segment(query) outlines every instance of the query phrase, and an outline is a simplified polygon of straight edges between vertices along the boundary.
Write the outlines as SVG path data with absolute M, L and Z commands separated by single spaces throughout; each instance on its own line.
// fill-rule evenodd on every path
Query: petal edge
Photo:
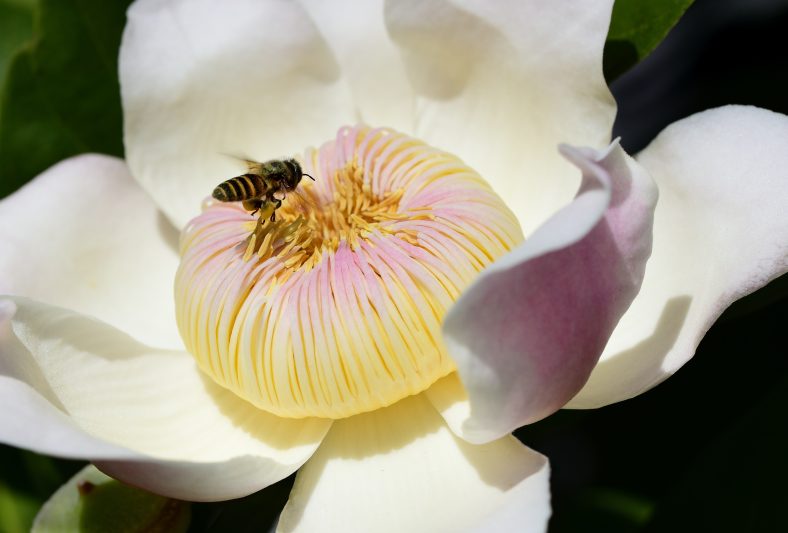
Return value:
M 101 470 L 130 484 L 171 497 L 195 501 L 223 500 L 247 495 L 291 474 L 313 454 L 332 422 L 312 419 L 284 420 L 258 410 L 201 376 L 189 354 L 151 349 L 99 321 L 64 310 L 22 298 L 5 297 L 0 299 L 0 394 L 6 408 L 0 411 L 0 441 L 54 455 L 93 460 Z
M 448 312 L 444 325 L 444 338 L 470 402 L 469 409 L 450 408 L 462 395 L 436 397 L 436 405 L 445 413 L 455 413 L 446 420 L 457 433 L 471 442 L 487 442 L 544 417 L 560 408 L 582 388 L 598 359 L 612 330 L 638 291 L 650 252 L 652 216 L 658 192 L 650 178 L 615 142 L 605 151 L 564 147 L 561 151 L 583 171 L 583 181 L 575 200 L 552 217 L 519 247 L 484 271 Z
M 524 446 L 511 435 L 484 445 L 472 445 L 454 436 L 422 394 L 404 399 L 390 407 L 338 421 L 312 459 L 299 471 L 288 502 L 281 515 L 277 531 L 282 533 L 298 531 L 391 532 L 517 531 L 544 532 L 549 514 L 549 466 L 546 458 Z

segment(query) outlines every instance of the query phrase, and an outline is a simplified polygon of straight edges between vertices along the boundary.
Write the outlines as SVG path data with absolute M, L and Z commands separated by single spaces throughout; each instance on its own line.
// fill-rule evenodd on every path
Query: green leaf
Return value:
M 29 531 L 30 525 L 37 511 L 40 506 L 40 502 L 33 497 L 23 492 L 15 490 L 0 478 L 0 531 L 7 533 L 12 533 Z
M 603 66 L 606 79 L 611 82 L 647 56 L 665 37 L 694 0 L 617 0 L 614 6 L 610 27 L 605 45 Z
M 7 446 L 0 445 L 0 533 L 29 533 L 35 515 L 51 494 L 85 464 L 81 462 L 62 460 Z
M 34 12 L 32 40 L 17 50 L 8 63 L 5 79 L 0 92 L 0 195 L 8 194 L 45 169 L 66 157 L 86 152 L 96 152 L 122 156 L 122 116 L 117 69 L 117 58 L 128 0 L 106 2 L 101 0 L 39 0 Z
M 33 533 L 53 533 L 67 531 L 87 533 L 99 533 L 109 531 L 124 533 L 181 533 L 187 530 L 190 519 L 190 504 L 150 493 L 118 482 L 100 472 L 93 465 L 88 465 L 58 490 L 42 508 L 33 525 Z
M 6 71 L 9 63 L 16 50 L 30 40 L 33 35 L 33 12 L 36 0 L 0 0 L 0 87 L 2 87 L 6 76 Z

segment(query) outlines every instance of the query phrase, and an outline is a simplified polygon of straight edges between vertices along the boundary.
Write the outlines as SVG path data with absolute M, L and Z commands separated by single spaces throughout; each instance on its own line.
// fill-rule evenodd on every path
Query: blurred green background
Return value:
M 564 411 L 515 433 L 522 441 L 551 458 L 554 514 L 550 526 L 551 532 L 788 531 L 788 425 L 785 418 L 788 411 L 788 277 L 784 277 L 731 307 L 706 335 L 694 359 L 664 384 L 634 399 L 596 411 Z M 788 22 L 788 0 L 625 0 L 617 4 L 606 49 L 605 70 L 620 107 L 614 133 L 629 152 L 636 152 L 670 122 L 704 109 L 728 103 L 753 104 L 788 114 L 788 47 L 784 38 Z M 90 151 L 122 156 L 121 115 L 117 77 L 117 51 L 128 1 L 72 0 L 0 0 L 0 197 L 11 193 L 47 167 L 69 155 Z M 27 531 L 39 506 L 84 463 L 39 456 L 0 445 L 0 533 Z M 292 483 L 292 477 L 245 499 L 215 504 L 193 504 L 191 531 L 262 531 L 273 522 L 283 506 Z M 689 5 L 687 12 L 667 38 L 650 56 L 640 61 L 661 40 Z

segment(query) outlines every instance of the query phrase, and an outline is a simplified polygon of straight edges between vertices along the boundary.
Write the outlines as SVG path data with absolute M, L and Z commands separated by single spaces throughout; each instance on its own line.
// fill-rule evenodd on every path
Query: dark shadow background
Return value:
M 549 456 L 552 466 L 553 518 L 549 527 L 552 533 L 575 532 L 698 531 L 765 532 L 788 531 L 788 277 L 783 277 L 730 308 L 708 333 L 693 359 L 664 384 L 632 400 L 594 411 L 564 411 L 515 433 L 523 442 Z M 692 113 L 724 104 L 752 104 L 788 114 L 788 0 L 697 0 L 671 34 L 650 57 L 611 85 L 620 107 L 613 135 L 622 137 L 622 144 L 631 154 L 642 148 L 665 126 Z M 33 511 L 82 463 L 39 457 L 32 453 L 0 446 L 0 490 L 13 489 Z M 193 531 L 261 531 L 260 522 L 273 521 L 285 503 L 292 481 L 291 477 L 255 495 L 229 503 L 193 505 Z
M 749 104 L 788 114 L 788 0 L 696 0 L 658 48 L 640 64 L 612 83 L 611 88 L 620 108 L 614 128 L 614 136 L 622 136 L 622 146 L 631 154 L 645 147 L 664 127 L 677 120 L 702 110 L 728 104 Z

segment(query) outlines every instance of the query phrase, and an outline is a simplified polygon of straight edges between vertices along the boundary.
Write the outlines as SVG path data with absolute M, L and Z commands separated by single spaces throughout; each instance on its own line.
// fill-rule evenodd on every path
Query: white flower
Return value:
M 632 397 L 665 379 L 691 357 L 700 338 L 727 305 L 788 269 L 788 118 L 746 106 L 704 112 L 669 127 L 633 161 L 609 138 L 615 107 L 601 74 L 601 59 L 611 2 L 512 2 L 504 7 L 490 3 L 422 1 L 373 2 L 187 1 L 142 0 L 132 6 L 120 53 L 128 170 L 122 160 L 87 155 L 61 162 L 0 204 L 0 293 L 11 295 L 0 299 L 0 441 L 50 454 L 90 459 L 113 476 L 156 492 L 190 500 L 214 500 L 246 495 L 301 469 L 279 525 L 280 530 L 544 530 L 549 513 L 548 469 L 545 458 L 519 444 L 508 432 L 563 407 L 596 407 Z M 445 344 L 458 371 L 393 405 L 346 418 L 282 418 L 253 406 L 199 371 L 177 334 L 172 286 L 178 263 L 177 234 L 219 180 L 238 172 L 224 153 L 274 159 L 333 138 L 339 126 L 357 122 L 394 128 L 461 157 L 492 185 L 516 216 L 526 240 L 479 275 L 450 310 L 443 327 Z M 653 218 L 653 254 L 648 264 L 655 193 L 649 174 L 661 192 Z M 559 143 L 594 147 L 561 149 Z

